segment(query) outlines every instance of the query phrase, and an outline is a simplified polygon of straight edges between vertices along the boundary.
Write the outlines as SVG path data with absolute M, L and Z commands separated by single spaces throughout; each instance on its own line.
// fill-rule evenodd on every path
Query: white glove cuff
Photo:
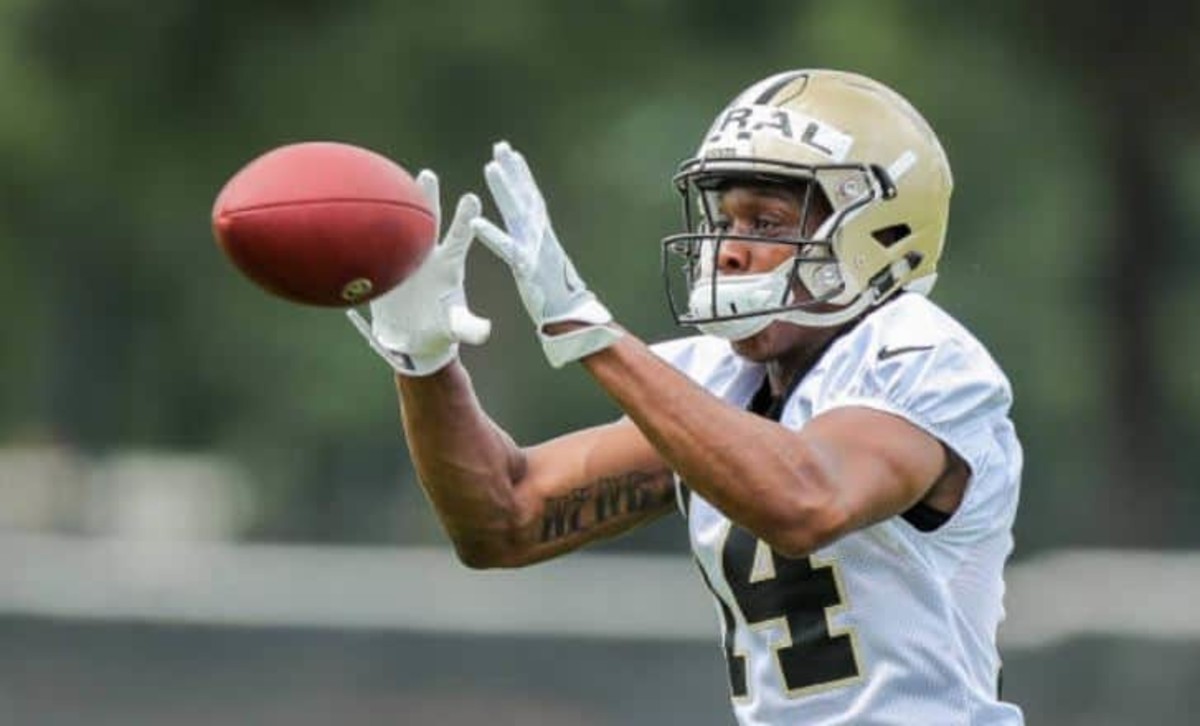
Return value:
M 592 325 L 556 335 L 548 335 L 539 331 L 539 335 L 545 354 L 552 367 L 560 368 L 569 363 L 611 346 L 622 337 L 624 331 L 605 325 Z
M 595 325 L 604 325 L 612 322 L 613 318 L 609 310 L 589 291 L 585 291 L 586 299 L 578 303 L 567 312 L 560 315 L 543 318 L 538 325 L 543 328 L 547 325 L 562 322 L 580 322 Z
M 445 350 L 422 355 L 413 355 L 389 348 L 380 341 L 373 331 L 371 325 L 356 310 L 348 310 L 347 315 L 352 323 L 374 351 L 390 365 L 398 374 L 411 377 L 420 377 L 430 375 L 443 368 L 458 357 L 458 343 L 451 343 Z
M 433 374 L 445 367 L 458 358 L 458 344 L 454 343 L 447 351 L 437 355 L 415 356 L 397 352 L 391 352 L 386 358 L 398 374 L 409 377 L 421 377 Z

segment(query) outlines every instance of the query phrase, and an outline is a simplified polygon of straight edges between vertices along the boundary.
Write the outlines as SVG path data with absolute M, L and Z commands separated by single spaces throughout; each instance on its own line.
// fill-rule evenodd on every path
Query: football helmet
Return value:
M 717 116 L 694 157 L 683 163 L 673 181 L 683 200 L 684 233 L 667 236 L 662 243 L 663 268 L 669 303 L 677 322 L 733 341 L 751 336 L 776 319 L 818 328 L 845 324 L 903 288 L 924 294 L 932 289 L 944 243 L 953 180 L 946 155 L 930 126 L 904 98 L 879 82 L 857 74 L 827 70 L 797 70 L 773 75 L 745 89 Z M 720 210 L 721 196 L 731 185 L 782 185 L 793 190 L 800 204 L 801 224 L 784 237 L 731 232 Z M 722 246 L 729 242 L 790 245 L 795 251 L 773 271 L 751 274 L 723 274 L 719 264 Z

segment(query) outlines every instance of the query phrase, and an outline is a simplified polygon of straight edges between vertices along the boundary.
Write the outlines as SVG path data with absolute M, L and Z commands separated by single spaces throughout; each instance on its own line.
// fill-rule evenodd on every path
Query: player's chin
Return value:
M 749 337 L 731 342 L 732 350 L 742 358 L 757 363 L 765 363 L 788 355 L 798 349 L 811 347 L 824 332 L 820 329 L 808 328 L 784 321 L 774 321 L 760 332 Z
M 780 354 L 780 324 L 776 322 L 769 325 L 761 331 L 749 337 L 730 342 L 732 349 L 739 356 L 754 363 L 762 363 L 772 360 Z

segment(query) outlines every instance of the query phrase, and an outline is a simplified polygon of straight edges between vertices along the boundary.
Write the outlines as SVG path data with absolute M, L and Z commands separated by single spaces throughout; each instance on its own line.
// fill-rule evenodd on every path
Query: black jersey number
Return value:
M 727 603 L 717 595 L 726 625 L 724 646 L 732 694 L 737 699 L 749 695 L 746 673 L 746 656 L 737 652 L 734 646 L 734 606 L 740 611 L 749 627 L 754 628 L 778 621 L 785 625 L 787 637 L 775 650 L 775 658 L 789 697 L 850 683 L 860 678 L 853 633 L 830 633 L 826 611 L 843 605 L 833 565 L 814 566 L 811 557 L 794 559 L 782 557 L 763 545 L 770 558 L 769 566 L 755 572 L 755 560 L 759 539 L 742 527 L 732 526 L 721 552 L 723 573 L 736 602 Z

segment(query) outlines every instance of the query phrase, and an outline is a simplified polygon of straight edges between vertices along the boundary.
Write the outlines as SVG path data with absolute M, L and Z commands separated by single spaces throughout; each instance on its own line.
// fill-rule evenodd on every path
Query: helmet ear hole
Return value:
M 911 235 L 911 228 L 906 224 L 903 223 L 882 228 L 875 230 L 871 233 L 873 238 L 886 248 L 889 248 L 900 242 Z

